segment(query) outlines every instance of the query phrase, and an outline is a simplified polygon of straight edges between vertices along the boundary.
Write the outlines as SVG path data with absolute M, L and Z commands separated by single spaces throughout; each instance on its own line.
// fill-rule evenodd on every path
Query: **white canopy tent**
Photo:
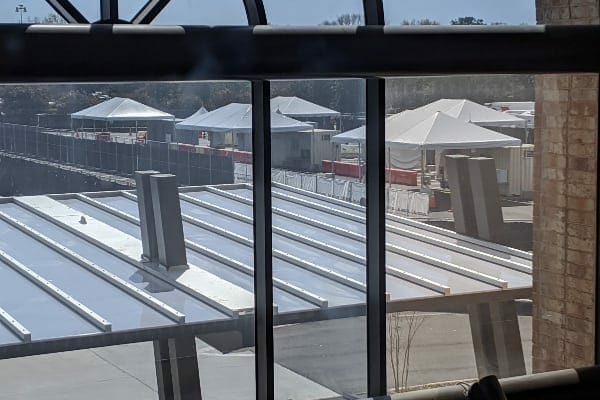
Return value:
M 432 115 L 425 118 L 426 113 L 415 111 L 406 111 L 386 118 L 386 143 L 388 150 L 389 164 L 403 168 L 414 168 L 422 162 L 422 152 L 426 150 L 447 150 L 492 148 L 522 145 L 520 140 L 449 116 L 442 112 L 436 112 Z M 360 145 L 365 144 L 366 130 L 363 126 L 332 137 L 332 142 L 343 143 L 356 143 Z
M 161 120 L 175 120 L 173 115 L 156 109 L 136 101 L 128 98 L 115 97 L 111 99 L 72 114 L 71 119 L 110 121 L 138 121 Z
M 418 108 L 412 111 L 421 112 L 430 115 L 436 112 L 443 112 L 450 116 L 465 122 L 470 122 L 479 126 L 498 127 L 507 127 L 526 128 L 526 121 L 516 116 L 501 112 L 466 99 L 442 99 Z
M 203 114 L 196 113 L 176 125 L 176 129 L 203 131 L 218 133 L 252 133 L 252 108 L 251 104 L 232 103 Z M 276 112 L 271 112 L 271 131 L 274 133 L 307 131 L 313 129 L 312 125 L 304 123 L 288 117 Z
M 196 117 L 208 113 L 208 111 L 203 105 L 202 107 L 188 117 L 177 122 L 181 122 L 185 120 L 186 119 Z
M 279 96 L 271 99 L 271 111 L 278 111 L 282 114 L 291 117 L 300 117 L 304 118 L 317 117 L 340 117 L 340 112 L 330 109 L 308 101 L 298 97 L 289 97 Z
M 392 131 L 386 141 L 390 147 L 406 150 L 436 150 L 459 149 L 473 149 L 517 146 L 521 145 L 521 140 L 470 123 L 464 122 L 440 112 L 437 112 L 431 116 L 410 127 L 402 132 Z

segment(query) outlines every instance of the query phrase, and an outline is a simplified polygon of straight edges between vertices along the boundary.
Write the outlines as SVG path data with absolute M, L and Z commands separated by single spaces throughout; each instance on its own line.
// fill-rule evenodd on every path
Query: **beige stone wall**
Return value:
M 598 75 L 594 74 L 539 75 L 536 79 L 536 129 L 535 134 L 536 152 L 535 157 L 534 256 L 533 371 L 538 372 L 594 364 L 595 240 L 596 177 L 598 128 Z M 600 0 L 536 0 L 538 22 L 548 24 L 599 24 Z

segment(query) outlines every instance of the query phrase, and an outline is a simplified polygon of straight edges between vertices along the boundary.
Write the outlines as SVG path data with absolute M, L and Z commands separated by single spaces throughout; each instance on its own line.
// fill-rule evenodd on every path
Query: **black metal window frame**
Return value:
M 252 89 L 253 119 L 254 217 L 256 398 L 270 400 L 274 398 L 273 310 L 271 224 L 270 79 L 362 78 L 366 80 L 367 148 L 367 370 L 368 396 L 386 396 L 385 278 L 384 139 L 385 77 L 444 74 L 534 74 L 580 72 L 600 73 L 600 26 L 395 27 L 385 26 L 382 0 L 364 0 L 365 27 L 269 27 L 262 0 L 243 0 L 249 27 L 179 27 L 143 26 L 150 23 L 167 4 L 169 0 L 150 0 L 132 20 L 139 25 L 113 25 L 109 24 L 58 26 L 0 25 L 0 83 L 129 81 L 144 80 L 250 80 Z M 86 19 L 66 0 L 47 0 L 68 22 L 87 23 Z M 102 0 L 102 19 L 106 22 L 118 20 L 115 0 Z M 92 62 L 100 53 L 104 59 L 120 60 L 115 63 Z M 600 361 L 600 342 L 597 334 L 595 352 Z M 318 57 L 319 63 L 306 62 L 312 57 Z M 597 274 L 597 294 L 600 286 L 600 274 Z M 600 333 L 600 318 L 595 319 Z

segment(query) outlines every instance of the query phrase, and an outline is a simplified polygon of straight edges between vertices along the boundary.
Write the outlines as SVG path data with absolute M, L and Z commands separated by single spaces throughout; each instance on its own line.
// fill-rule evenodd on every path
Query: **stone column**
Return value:
M 455 228 L 455 232 L 474 237 L 478 235 L 474 204 L 468 165 L 469 157 L 464 155 L 445 155 L 446 174 L 451 192 L 451 204 Z
M 536 105 L 534 195 L 533 344 L 533 372 L 539 372 L 594 364 L 595 289 L 596 185 L 598 106 L 598 74 L 562 74 L 538 76 L 536 80 Z M 538 24 L 599 24 L 600 0 L 536 0 Z

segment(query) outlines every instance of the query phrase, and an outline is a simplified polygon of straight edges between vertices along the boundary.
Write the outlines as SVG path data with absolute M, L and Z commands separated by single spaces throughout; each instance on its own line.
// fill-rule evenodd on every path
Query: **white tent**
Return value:
M 138 121 L 161 120 L 174 120 L 174 116 L 153 108 L 131 99 L 116 97 L 72 114 L 71 119 L 83 119 L 107 121 Z
M 389 150 L 389 158 L 392 166 L 409 169 L 419 166 L 421 158 L 421 151 L 428 150 L 488 148 L 521 145 L 520 140 L 470 123 L 464 122 L 440 112 L 427 116 L 428 113 L 418 110 L 410 110 L 386 118 L 385 128 L 386 134 L 386 145 Z M 365 144 L 366 128 L 363 126 L 332 137 L 332 142 L 341 143 L 352 143 Z
M 421 112 L 430 115 L 436 112 L 443 112 L 448 115 L 465 122 L 469 122 L 481 126 L 511 127 L 526 128 L 526 121 L 518 117 L 492 109 L 469 100 L 463 99 L 441 99 L 439 100 L 418 108 L 412 111 Z
M 189 118 L 195 117 L 208 113 L 208 111 L 203 105 L 202 107 L 188 117 L 186 119 Z M 178 122 L 184 121 L 185 119 L 184 119 L 183 119 Z
M 340 117 L 340 112 L 321 106 L 298 97 L 289 97 L 279 96 L 271 99 L 271 111 L 278 111 L 282 114 L 291 117 L 300 117 L 304 118 L 315 117 Z
M 252 133 L 252 106 L 248 104 L 232 103 L 206 113 L 198 115 L 195 114 L 175 125 L 177 129 L 203 131 L 218 133 Z M 271 112 L 271 130 L 273 133 L 288 132 L 296 132 L 312 130 L 312 125 L 303 123 L 276 112 Z
M 402 132 L 394 132 L 386 137 L 386 142 L 393 148 L 408 150 L 434 150 L 457 149 L 473 149 L 518 146 L 522 144 L 520 140 L 470 123 L 464 122 L 440 112 L 436 113 Z
M 394 148 L 418 150 L 427 149 L 456 149 L 500 147 L 520 145 L 520 140 L 450 116 L 443 112 L 430 113 L 422 109 L 406 111 L 387 117 L 385 123 L 386 143 Z M 340 143 L 365 143 L 366 130 L 364 125 L 360 127 L 331 137 L 333 142 Z
M 366 140 L 366 129 L 364 125 L 359 127 L 336 135 L 331 138 L 331 142 L 336 143 L 344 143 L 342 144 L 353 143 L 364 144 Z

